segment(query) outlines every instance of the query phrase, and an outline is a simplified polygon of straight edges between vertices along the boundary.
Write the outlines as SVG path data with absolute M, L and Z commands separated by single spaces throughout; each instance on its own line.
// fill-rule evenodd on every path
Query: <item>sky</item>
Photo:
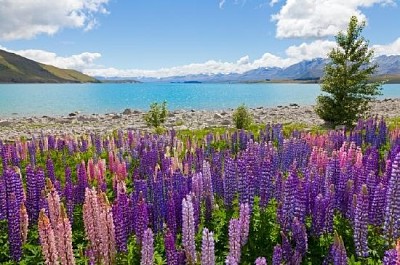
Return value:
M 400 55 L 400 0 L 138 0 L 0 0 L 0 49 L 4 49 L 43 63 L 50 64 L 63 68 L 75 69 L 94 76 L 118 77 L 161 77 L 194 74 L 241 73 L 260 67 L 285 67 L 303 60 L 324 57 L 335 45 L 334 36 L 341 30 L 345 30 L 352 14 L 367 23 L 362 35 L 368 40 L 376 55 Z

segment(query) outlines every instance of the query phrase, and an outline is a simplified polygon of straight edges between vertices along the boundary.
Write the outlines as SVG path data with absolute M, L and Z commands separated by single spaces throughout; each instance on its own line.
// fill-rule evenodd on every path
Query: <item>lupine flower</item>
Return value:
M 153 255 L 154 253 L 154 248 L 153 243 L 154 245 L 153 233 L 151 229 L 149 228 L 147 228 L 147 229 L 144 233 L 143 237 L 141 253 L 141 258 L 140 265 L 153 265 L 154 261 Z
M 71 225 L 67 216 L 65 209 L 63 205 L 61 205 L 60 210 L 60 215 L 58 220 L 56 229 L 58 235 L 56 238 L 57 242 L 56 243 L 57 249 L 60 259 L 60 263 L 63 265 L 75 265 L 75 260 L 72 245 L 72 234 Z
M 338 235 L 336 231 L 335 230 L 334 238 L 334 242 L 332 246 L 329 254 L 332 260 L 333 264 L 334 265 L 347 265 L 347 257 L 346 250 L 344 246 L 343 240 L 342 240 L 341 236 Z
M 392 165 L 392 170 L 386 193 L 386 202 L 384 218 L 384 231 L 383 233 L 387 241 L 389 246 L 399 237 L 400 227 L 400 222 L 397 221 L 400 219 L 400 170 L 399 166 L 400 160 L 400 153 L 398 153 L 395 158 Z
M 187 195 L 182 202 L 182 244 L 184 248 L 186 255 L 186 259 L 188 263 L 196 263 L 195 234 L 194 214 L 193 209 L 192 199 L 191 195 Z
M 356 251 L 357 256 L 362 257 L 368 257 L 368 247 L 367 242 L 368 230 L 367 232 L 368 224 L 368 204 L 369 206 L 368 197 L 368 190 L 366 185 L 364 184 L 359 195 L 357 197 L 357 204 L 354 219 L 354 239 Z
M 21 259 L 22 253 L 22 239 L 21 237 L 22 233 L 21 229 L 20 210 L 20 203 L 19 205 L 14 192 L 8 195 L 7 207 L 8 211 L 7 215 L 8 223 L 8 233 L 10 249 L 10 253 L 13 260 L 17 262 Z
M 292 224 L 292 237 L 296 243 L 296 251 L 304 257 L 308 249 L 308 240 L 305 225 L 296 218 L 295 218 Z
M 178 263 L 178 256 L 175 245 L 175 240 L 173 235 L 169 229 L 168 228 L 164 238 L 164 244 L 166 252 L 167 260 L 167 264 L 170 265 L 177 265 Z
M 55 239 L 54 232 L 51 226 L 49 218 L 46 215 L 43 209 L 40 212 L 39 216 L 38 227 L 41 245 L 43 255 L 45 260 L 45 264 L 48 265 L 55 265 L 59 264 L 58 260 L 58 256 Z
M 237 263 L 235 264 L 239 264 L 240 260 L 241 252 L 241 242 L 240 238 L 241 234 L 241 225 L 239 220 L 237 219 L 231 219 L 229 225 L 229 255 L 228 259 Z M 233 263 L 228 263 L 231 264 Z
M 47 195 L 47 200 L 49 212 L 50 221 L 53 229 L 56 230 L 58 220 L 60 217 L 60 199 L 58 193 L 55 189 L 50 179 L 47 179 L 47 187 L 49 191 Z M 57 232 L 55 230 L 55 235 L 57 236 Z
M 250 226 L 250 211 L 248 203 L 243 203 L 245 204 L 240 204 L 240 214 L 239 218 L 241 234 L 240 237 L 242 247 L 243 246 L 247 243 Z
M 201 263 L 203 265 L 214 265 L 215 263 L 214 243 L 213 233 L 209 232 L 207 228 L 203 228 L 202 244 Z
M 147 229 L 149 221 L 148 210 L 148 206 L 143 197 L 141 192 L 140 191 L 139 200 L 136 206 L 136 217 L 135 232 L 138 239 L 139 244 L 141 244 L 144 231 Z
M 277 244 L 274 248 L 273 252 L 272 261 L 272 265 L 281 265 L 283 260 L 283 253 L 282 248 L 280 244 Z
M 21 234 L 22 244 L 25 244 L 27 239 L 28 231 L 29 220 L 27 210 L 23 202 L 20 207 L 20 230 Z
M 255 262 L 255 265 L 267 265 L 267 261 L 266 261 L 265 257 L 258 257 Z

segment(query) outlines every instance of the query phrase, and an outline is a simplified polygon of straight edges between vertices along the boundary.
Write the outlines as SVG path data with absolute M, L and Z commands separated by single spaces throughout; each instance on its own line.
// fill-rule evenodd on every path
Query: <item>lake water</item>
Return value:
M 0 116 L 4 117 L 14 115 L 22 116 L 39 115 L 65 115 L 71 112 L 80 111 L 87 114 L 96 113 L 122 112 L 126 108 L 146 110 L 152 102 L 160 102 L 166 99 L 169 110 L 180 109 L 203 109 L 210 110 L 234 108 L 243 103 L 250 107 L 286 105 L 292 103 L 303 105 L 310 105 L 315 103 L 315 99 L 320 93 L 320 86 L 316 84 L 185 84 L 163 83 L 144 83 L 140 84 L 0 84 Z M 400 98 L 400 85 L 383 85 L 383 95 L 378 98 Z

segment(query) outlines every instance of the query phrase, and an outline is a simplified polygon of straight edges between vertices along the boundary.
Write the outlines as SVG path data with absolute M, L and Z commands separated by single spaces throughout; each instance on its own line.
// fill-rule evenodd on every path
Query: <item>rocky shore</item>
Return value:
M 96 114 L 91 115 L 81 114 L 77 112 L 62 116 L 22 117 L 14 117 L 0 118 L 0 139 L 7 140 L 13 140 L 22 136 L 29 138 L 33 135 L 37 135 L 41 133 L 66 134 L 83 134 L 92 132 L 97 133 L 101 132 L 106 133 L 118 129 L 132 129 L 149 130 L 144 121 L 143 116 L 145 112 L 131 109 L 127 109 L 120 113 Z M 187 129 L 201 129 L 211 127 L 233 127 L 232 116 L 234 109 L 227 109 L 218 111 L 194 110 L 180 110 L 170 111 L 165 126 L 168 129 L 182 130 Z M 259 124 L 274 123 L 303 123 L 309 125 L 319 125 L 324 122 L 317 116 L 313 110 L 313 106 L 301 106 L 294 103 L 286 106 L 266 107 L 250 108 L 254 118 L 254 122 Z M 382 100 L 371 102 L 371 115 L 376 115 L 389 118 L 400 116 L 400 99 L 386 99 Z

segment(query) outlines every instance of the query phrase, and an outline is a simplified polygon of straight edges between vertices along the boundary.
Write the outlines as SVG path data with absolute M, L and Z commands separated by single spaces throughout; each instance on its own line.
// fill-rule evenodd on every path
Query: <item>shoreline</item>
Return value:
M 0 118 L 0 139 L 5 140 L 14 140 L 21 137 L 31 138 L 34 135 L 38 135 L 42 133 L 49 134 L 70 134 L 81 135 L 91 133 L 109 133 L 117 129 L 137 129 L 145 131 L 152 130 L 145 124 L 143 116 L 146 112 L 130 109 L 126 109 L 120 113 L 96 114 L 91 115 L 81 114 L 77 112 L 62 116 L 43 116 L 21 117 L 13 116 L 5 118 Z M 232 120 L 233 109 L 226 109 L 217 111 L 197 110 L 175 110 L 169 112 L 165 125 L 167 129 L 183 130 L 187 129 L 191 130 L 215 127 L 221 127 L 234 128 Z M 323 124 L 323 121 L 314 113 L 312 105 L 306 105 L 302 106 L 295 103 L 283 106 L 248 108 L 254 117 L 254 123 L 260 124 L 275 123 L 300 123 L 311 126 Z M 388 118 L 400 116 L 400 98 L 393 99 L 376 100 L 371 103 L 371 108 L 370 115 Z

